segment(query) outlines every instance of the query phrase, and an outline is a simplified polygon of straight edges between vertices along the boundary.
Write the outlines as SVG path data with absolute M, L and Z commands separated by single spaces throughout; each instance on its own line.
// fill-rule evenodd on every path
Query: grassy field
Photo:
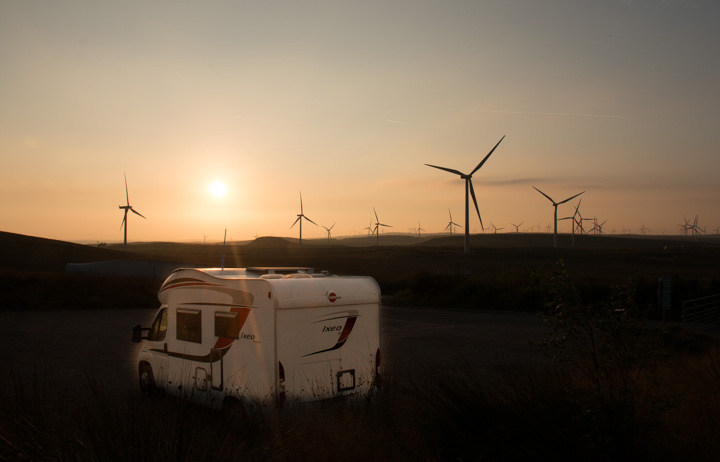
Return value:
M 681 300 L 718 291 L 720 247 L 711 240 L 697 242 L 681 239 L 584 236 L 576 248 L 551 248 L 551 235 L 476 235 L 471 255 L 463 255 L 461 237 L 379 247 L 308 242 L 302 245 L 270 237 L 226 248 L 226 266 L 308 266 L 341 274 L 373 275 L 393 303 L 484 309 L 515 309 L 544 311 L 554 331 L 537 349 L 558 359 L 557 366 L 540 370 L 508 366 L 498 381 L 486 382 L 464 363 L 449 364 L 443 371 L 427 370 L 410 376 L 387 373 L 383 388 L 371 399 L 277 409 L 270 406 L 243 416 L 213 412 L 163 396 L 149 399 L 138 394 L 110 394 L 98 378 L 88 374 L 85 391 L 64 389 L 42 374 L 14 378 L 14 387 L 0 391 L 0 460 L 158 461 L 211 460 L 499 460 L 716 460 L 720 447 L 720 397 L 720 350 L 714 338 L 683 331 L 680 327 L 651 330 L 635 312 L 653 315 L 657 276 L 672 275 L 676 318 Z M 132 244 L 126 254 L 114 246 L 99 248 L 0 233 L 3 310 L 157 306 L 155 294 L 160 281 L 64 274 L 64 264 L 129 258 L 171 261 L 218 267 L 222 250 L 220 245 L 161 243 Z
M 508 367 L 500 381 L 487 384 L 461 363 L 450 365 L 441 375 L 431 369 L 410 377 L 389 375 L 382 389 L 370 399 L 278 408 L 258 408 L 244 415 L 216 412 L 164 396 L 148 398 L 139 394 L 108 394 L 106 385 L 89 375 L 84 389 L 64 389 L 42 375 L 17 378 L 15 388 L 0 393 L 0 460 L 87 461 L 187 461 L 204 460 L 313 461 L 420 460 L 511 461 L 532 460 L 637 461 L 716 460 L 720 445 L 717 436 L 720 407 L 720 351 L 703 340 L 673 341 L 684 348 L 667 352 L 661 362 L 637 365 L 628 384 L 620 373 L 604 377 L 604 396 L 599 396 L 591 383 L 571 368 L 530 370 Z

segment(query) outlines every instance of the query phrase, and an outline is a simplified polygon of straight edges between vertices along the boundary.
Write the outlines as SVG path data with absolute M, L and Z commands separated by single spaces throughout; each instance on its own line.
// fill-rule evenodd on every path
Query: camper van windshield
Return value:
M 163 308 L 158 314 L 150 329 L 148 340 L 156 341 L 160 341 L 165 339 L 166 332 L 167 328 L 167 309 Z

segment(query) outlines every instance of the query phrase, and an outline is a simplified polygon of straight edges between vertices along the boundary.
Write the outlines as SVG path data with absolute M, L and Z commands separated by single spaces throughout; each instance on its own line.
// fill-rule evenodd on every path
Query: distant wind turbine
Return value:
M 571 197 L 559 202 L 556 202 L 546 194 L 534 186 L 532 187 L 539 192 L 549 200 L 551 201 L 554 207 L 554 247 L 557 247 L 557 220 L 558 222 L 557 213 L 557 207 L 562 204 L 567 202 L 584 193 L 584 191 Z
M 373 210 L 375 215 L 376 220 L 375 227 L 373 231 L 376 235 L 376 245 L 379 246 L 379 236 L 380 226 L 387 227 L 393 227 L 390 225 L 384 224 L 379 222 L 379 218 L 373 206 Z
M 573 215 L 569 217 L 565 217 L 558 220 L 572 220 L 572 247 L 575 247 L 575 234 L 576 226 L 580 230 L 581 234 L 584 230 L 582 223 L 583 219 L 580 213 L 579 208 L 581 203 L 581 199 L 575 207 L 575 211 Z
M 329 228 L 328 228 L 324 226 L 322 227 L 325 228 L 327 230 L 328 236 L 328 241 L 330 241 L 331 235 L 331 229 L 336 225 L 334 224 Z
M 524 222 L 519 223 L 521 224 L 516 224 L 512 223 L 510 224 L 516 228 L 516 233 L 519 233 L 519 226 L 521 226 Z
M 496 234 L 498 230 L 500 230 L 504 229 L 504 227 L 500 228 L 497 228 L 491 221 L 491 228 L 493 232 L 493 234 Z
M 371 237 L 374 233 L 372 226 L 372 219 L 371 217 L 371 221 L 368 227 L 364 228 L 364 229 L 368 231 L 368 237 Z
M 470 220 L 469 219 L 469 194 L 471 194 L 481 226 L 484 230 L 472 182 L 472 175 L 481 168 L 503 139 L 504 139 L 504 135 L 499 142 L 495 146 L 475 168 L 470 174 L 465 174 L 457 170 L 439 166 L 428 164 L 425 165 L 452 173 L 458 175 L 465 180 L 465 228 L 464 253 L 469 253 L 470 249 L 469 244 Z
M 145 219 L 147 218 L 145 217 L 135 210 L 133 208 L 129 203 L 129 197 L 127 183 L 126 174 L 124 174 L 125 181 L 126 197 L 126 206 L 119 206 L 119 209 L 124 209 L 124 217 L 122 222 L 121 227 L 124 227 L 124 250 L 126 250 L 127 242 L 127 227 L 128 221 L 127 219 L 128 215 L 128 210 Z
M 317 226 L 319 226 L 317 224 L 310 219 L 305 216 L 303 212 L 303 207 L 302 196 L 300 192 L 300 197 L 301 213 L 297 215 L 297 218 L 291 227 L 292 228 L 295 224 L 299 222 L 299 244 L 302 244 L 302 219 L 304 219 Z
M 448 209 L 449 213 L 450 220 L 448 224 L 444 230 L 448 230 L 448 228 L 451 236 L 453 233 L 453 226 L 461 227 L 463 227 L 459 225 L 453 222 L 453 221 L 450 209 L 449 210 Z
M 418 234 L 418 238 L 422 237 L 421 236 L 421 231 L 422 231 L 426 230 L 422 228 L 421 229 L 420 222 L 418 222 L 418 226 L 417 230 Z

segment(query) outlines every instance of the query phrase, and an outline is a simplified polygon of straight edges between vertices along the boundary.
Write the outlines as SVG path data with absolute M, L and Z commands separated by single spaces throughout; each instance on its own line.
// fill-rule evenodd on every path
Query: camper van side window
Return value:
M 201 312 L 198 310 L 191 310 L 177 309 L 177 332 L 176 334 L 177 340 L 186 341 L 196 343 L 202 343 L 202 331 Z
M 238 313 L 228 312 L 215 312 L 215 336 L 230 339 L 239 339 L 239 330 Z
M 165 339 L 166 332 L 167 326 L 167 309 L 162 309 L 158 314 L 155 320 L 152 325 L 148 336 L 148 340 L 155 341 L 161 341 Z

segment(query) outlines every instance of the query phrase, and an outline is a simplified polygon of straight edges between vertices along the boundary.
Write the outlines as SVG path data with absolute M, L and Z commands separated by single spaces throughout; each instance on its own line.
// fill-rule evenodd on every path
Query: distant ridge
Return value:
M 0 270 L 63 271 L 66 264 L 72 262 L 79 263 L 94 262 L 108 260 L 122 259 L 124 254 L 114 250 L 51 239 L 30 236 L 0 231 Z
M 277 237 L 260 237 L 252 241 L 245 245 L 248 246 L 282 248 L 286 248 L 290 246 L 295 244 L 283 238 Z

